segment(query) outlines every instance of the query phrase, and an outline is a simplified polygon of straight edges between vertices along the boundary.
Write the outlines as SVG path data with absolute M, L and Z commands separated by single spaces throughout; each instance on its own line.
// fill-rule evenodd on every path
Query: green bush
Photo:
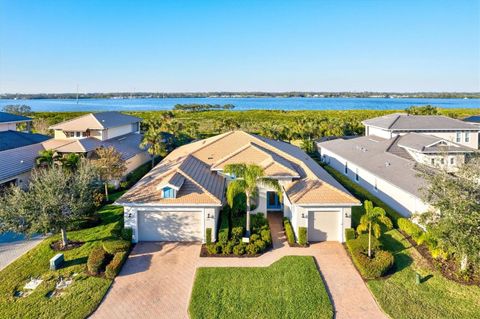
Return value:
M 359 235 L 356 239 L 352 240 L 348 240 L 346 243 L 348 249 L 352 252 L 362 252 L 364 253 L 368 251 L 368 234 L 361 234 L 363 235 Z M 379 250 L 381 249 L 381 244 L 379 240 L 372 235 L 371 238 L 371 247 L 372 251 Z
M 286 236 L 289 244 L 294 244 L 295 242 L 295 238 L 292 226 L 289 219 L 285 217 L 283 220 L 285 231 Z
M 206 242 L 207 244 L 211 244 L 212 242 L 212 229 L 210 228 L 206 228 Z
M 240 243 L 233 248 L 233 253 L 238 256 L 245 254 L 246 245 L 244 243 Z
M 360 272 L 363 277 L 367 279 L 373 279 L 378 278 L 386 274 L 391 267 L 393 266 L 394 262 L 394 257 L 390 252 L 382 250 L 375 250 L 372 257 L 373 258 L 369 258 L 366 253 L 362 252 L 353 252 L 351 255 L 353 261 L 357 268 Z
M 265 217 L 265 215 L 261 213 L 256 213 L 258 214 L 252 214 L 251 217 L 251 223 L 252 231 L 257 233 L 261 231 L 262 227 L 268 226 L 268 221 Z
M 272 244 L 271 231 L 268 229 L 261 231 L 261 238 L 267 245 L 271 245 Z
M 355 239 L 355 230 L 352 228 L 346 228 L 345 231 L 345 240 L 347 241 Z
M 418 243 L 418 242 L 424 231 L 423 231 L 421 227 L 414 223 L 410 220 L 405 218 L 399 218 L 397 221 L 399 229 L 401 230 L 413 239 L 414 241 Z
M 305 246 L 307 243 L 307 228 L 305 227 L 299 227 L 298 232 L 299 230 L 298 242 L 300 245 Z
M 132 228 L 123 228 L 121 232 L 121 237 L 125 240 L 129 241 L 130 243 L 132 240 L 133 232 Z
M 256 234 L 252 234 L 250 237 L 250 241 L 253 242 L 260 239 L 261 238 L 260 235 Z
M 111 262 L 106 266 L 105 273 L 106 278 L 111 279 L 112 279 L 117 275 L 121 268 L 128 255 L 128 252 L 124 251 L 122 252 L 117 252 L 114 256 Z
M 88 271 L 92 274 L 97 275 L 99 274 L 106 261 L 107 253 L 102 247 L 95 247 L 90 253 L 88 257 L 87 263 L 87 267 Z
M 219 226 L 217 238 L 219 242 L 225 243 L 228 241 L 229 227 L 229 213 L 228 206 L 227 206 L 222 209 L 222 210 L 220 214 L 220 226 Z
M 241 240 L 242 237 L 244 232 L 244 228 L 242 227 L 233 227 L 232 230 L 232 237 L 231 235 L 232 240 Z
M 259 247 L 253 243 L 249 243 L 246 247 L 246 251 L 248 255 L 254 255 L 258 253 L 259 251 Z
M 107 241 L 103 241 L 102 246 L 103 244 L 103 249 L 108 253 L 112 255 L 113 255 L 119 252 L 123 252 L 128 250 L 130 248 L 131 242 L 124 240 L 105 240 Z
M 206 245 L 207 251 L 209 254 L 214 255 L 212 254 L 217 254 L 221 253 L 222 249 L 222 243 L 218 242 L 220 243 L 213 243 Z
M 237 244 L 237 242 L 231 240 L 224 244 L 223 243 L 222 252 L 224 255 L 228 255 L 232 254 L 233 250 L 233 249 Z
M 266 242 L 262 240 L 257 240 L 253 243 L 258 247 L 258 252 L 264 252 L 267 246 Z

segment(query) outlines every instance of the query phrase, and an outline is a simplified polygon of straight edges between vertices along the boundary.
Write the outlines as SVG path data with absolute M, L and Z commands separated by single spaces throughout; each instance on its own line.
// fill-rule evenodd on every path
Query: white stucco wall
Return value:
M 0 123 L 0 131 L 5 131 L 9 130 L 16 131 L 16 123 Z
M 132 132 L 132 124 L 128 124 L 126 125 L 110 128 L 108 129 L 103 131 L 103 140 L 114 138 L 119 136 L 127 134 Z
M 370 136 L 372 135 L 387 139 L 388 139 L 392 138 L 392 134 L 390 131 L 375 127 L 369 126 L 365 126 L 365 134 L 366 136 Z
M 455 153 L 446 155 L 436 154 L 425 154 L 408 149 L 406 149 L 409 155 L 413 157 L 415 161 L 431 167 L 437 168 L 441 168 L 445 169 L 449 172 L 453 172 L 457 171 L 459 167 L 465 163 L 465 154 L 461 154 Z M 434 160 L 434 164 L 432 166 L 432 159 Z M 443 158 L 443 164 L 441 163 Z M 453 164 L 451 164 L 453 160 Z
M 149 161 L 151 161 L 151 156 L 148 152 L 144 151 L 146 152 L 142 152 L 127 160 L 126 163 L 127 169 L 124 175 L 126 175 L 143 164 Z
M 16 180 L 16 185 L 23 189 L 26 189 L 29 183 L 31 175 L 31 171 L 30 171 L 14 176 L 7 178 L 9 179 L 0 180 L 0 185 L 6 183 Z
M 327 150 L 322 148 L 321 151 L 321 156 L 326 155 L 328 164 L 341 173 L 344 174 L 345 163 L 348 162 L 348 174 L 347 176 L 350 180 L 355 181 L 356 170 L 358 169 L 359 179 L 358 184 L 377 197 L 399 213 L 407 217 L 411 216 L 415 212 L 421 213 L 427 211 L 429 206 L 420 199 L 420 194 L 416 195 L 411 194 L 366 170 L 358 166 Z M 377 190 L 375 190 L 375 183 L 377 186 Z

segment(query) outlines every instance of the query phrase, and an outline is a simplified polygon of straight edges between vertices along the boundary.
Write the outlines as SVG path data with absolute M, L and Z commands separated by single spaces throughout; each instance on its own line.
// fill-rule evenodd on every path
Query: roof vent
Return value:
M 387 161 L 386 163 L 385 161 L 385 166 L 388 167 L 392 164 L 391 163 Z

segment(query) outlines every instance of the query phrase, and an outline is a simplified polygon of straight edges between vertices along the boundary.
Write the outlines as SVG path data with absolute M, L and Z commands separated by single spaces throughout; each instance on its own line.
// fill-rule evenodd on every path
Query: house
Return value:
M 317 142 L 317 148 L 323 162 L 329 165 L 366 189 L 403 215 L 408 217 L 415 213 L 425 212 L 429 207 L 422 199 L 422 190 L 427 186 L 425 181 L 420 175 L 419 167 L 424 166 L 434 169 L 444 169 L 451 173 L 455 173 L 459 166 L 468 161 L 473 155 L 478 153 L 478 133 L 480 129 L 468 123 L 440 116 L 415 116 L 403 114 L 393 114 L 364 121 L 365 129 L 365 137 L 343 138 L 326 141 Z
M 294 230 L 298 237 L 298 227 L 307 227 L 308 241 L 345 241 L 344 229 L 351 227 L 351 207 L 361 204 L 332 177 L 303 151 L 293 145 L 240 131 L 233 131 L 188 144 L 174 150 L 131 189 L 116 201 L 124 207 L 124 225 L 133 229 L 133 241 L 205 241 L 206 228 L 211 228 L 214 241 L 216 236 L 220 210 L 225 204 L 225 190 L 229 181 L 236 177 L 227 175 L 223 171 L 225 165 L 235 163 L 257 164 L 264 168 L 266 175 L 279 181 L 283 190 L 283 202 L 280 201 L 275 191 L 265 186 L 260 186 L 253 213 L 277 212 L 290 219 Z
M 33 120 L 27 117 L 3 112 L 0 112 L 0 188 L 13 184 L 24 185 L 28 181 L 35 157 L 38 156 L 38 151 L 43 149 L 41 143 L 51 138 L 40 134 L 34 134 L 30 132 L 31 122 Z M 26 131 L 18 131 L 20 124 L 25 124 Z
M 44 148 L 54 150 L 60 154 L 76 153 L 90 157 L 96 149 L 103 147 L 114 147 L 118 152 L 122 154 L 122 158 L 126 161 L 127 169 L 125 175 L 151 159 L 150 154 L 139 146 L 143 137 L 140 133 L 140 125 L 141 119 L 136 117 L 113 111 L 107 112 L 91 113 L 63 122 L 51 126 L 50 129 L 54 131 L 54 138 L 44 143 Z
M 480 125 L 480 115 L 474 115 L 476 116 L 471 116 L 463 119 L 463 121 L 475 123 L 479 123 Z

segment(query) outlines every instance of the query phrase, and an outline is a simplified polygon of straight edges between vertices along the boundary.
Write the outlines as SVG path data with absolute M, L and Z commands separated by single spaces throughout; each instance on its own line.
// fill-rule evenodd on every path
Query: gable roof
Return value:
M 480 129 L 471 123 L 466 122 L 448 117 L 435 115 L 410 115 L 402 113 L 394 113 L 383 116 L 365 120 L 362 123 L 367 126 L 372 126 L 394 131 L 399 130 L 399 131 L 418 130 L 465 130 L 478 131 Z
M 415 133 L 408 133 L 398 138 L 397 145 L 401 147 L 408 148 L 419 152 L 426 153 L 452 152 L 456 152 L 467 153 L 476 152 L 477 150 L 452 142 L 432 135 Z
M 28 133 L 17 131 L 7 130 L 9 131 L 0 131 L 0 151 L 17 148 L 46 141 L 51 137 L 44 135 L 40 134 Z
M 292 182 L 284 186 L 287 197 L 292 203 L 325 205 L 330 204 L 357 205 L 359 201 L 352 196 L 334 179 L 305 153 L 297 147 L 287 143 L 268 139 L 241 131 L 232 131 L 213 137 L 182 146 L 173 151 L 148 174 L 143 178 L 129 191 L 116 201 L 121 204 L 147 204 L 152 205 L 175 204 L 193 204 L 214 203 L 220 205 L 224 203 L 225 179 L 215 171 L 221 170 L 225 164 L 234 161 L 239 163 L 252 161 L 244 156 L 254 156 L 259 164 L 263 163 L 267 174 L 280 170 L 282 174 L 287 173 L 296 175 Z M 185 181 L 175 198 L 162 199 L 160 193 L 156 186 L 165 184 L 166 180 L 170 179 L 173 172 L 180 173 L 185 177 Z M 202 194 L 188 194 L 185 187 L 188 183 L 197 186 L 196 191 L 202 190 Z
M 91 113 L 66 121 L 51 126 L 50 129 L 58 130 L 71 131 L 86 131 L 87 129 L 96 130 L 100 130 L 108 128 L 116 127 L 142 121 L 140 118 L 128 115 L 115 111 L 111 111 L 107 112 Z
M 0 112 L 0 123 L 9 123 L 24 122 L 28 122 L 32 121 L 32 119 L 28 117 L 14 114 L 4 112 Z

